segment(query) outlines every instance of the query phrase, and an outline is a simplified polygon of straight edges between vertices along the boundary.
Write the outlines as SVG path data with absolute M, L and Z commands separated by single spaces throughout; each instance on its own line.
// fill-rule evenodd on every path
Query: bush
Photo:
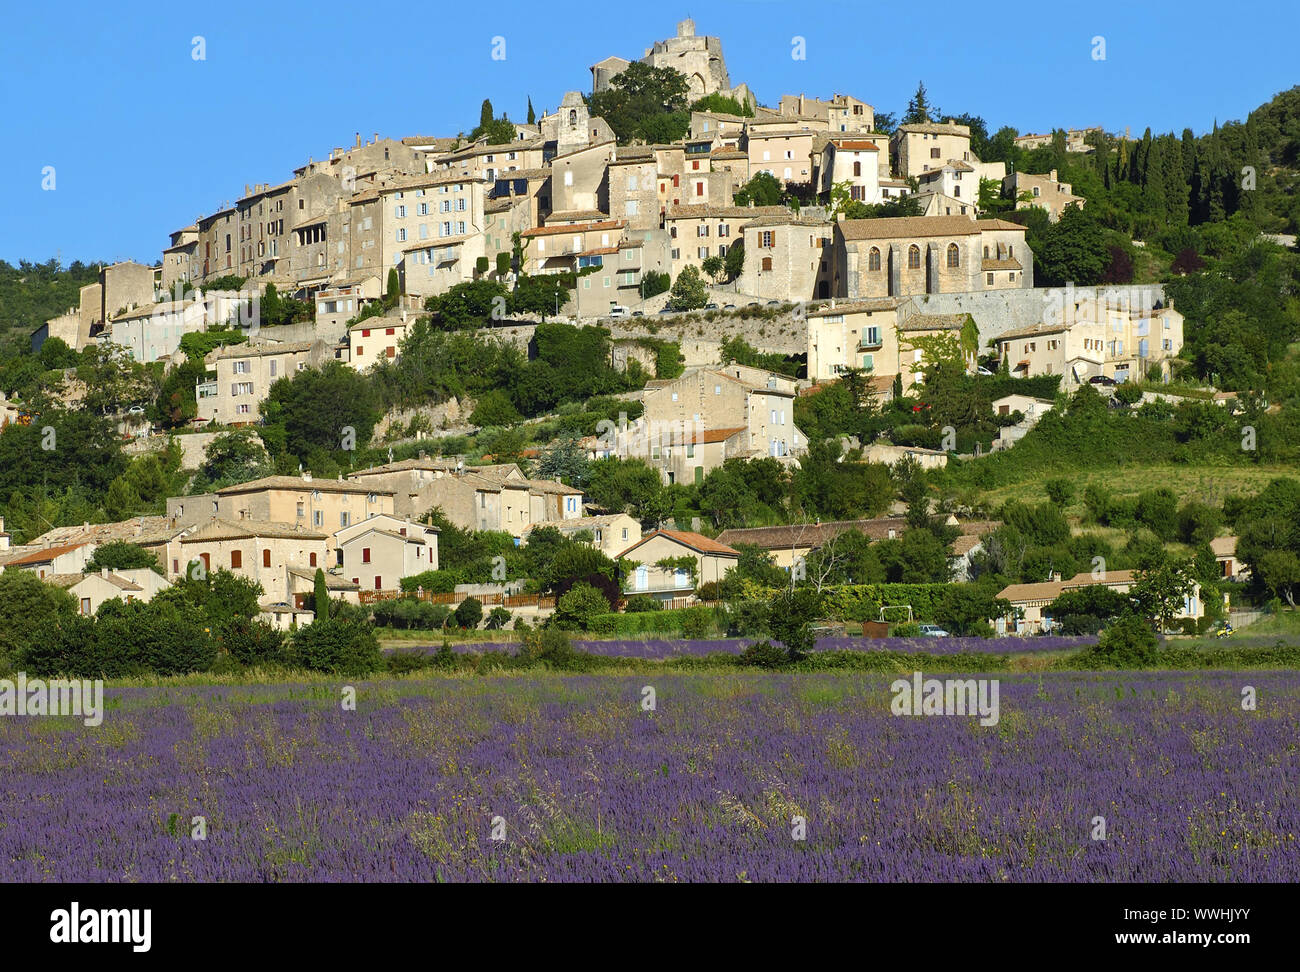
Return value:
M 453 615 L 456 625 L 463 629 L 475 629 L 481 621 L 483 616 L 482 602 L 473 597 L 467 597 L 456 609 Z
M 682 615 L 681 630 L 683 637 L 690 639 L 699 639 L 708 636 L 714 629 L 713 613 L 709 608 L 702 606 L 695 606 L 685 610 Z
M 903 638 L 916 638 L 921 636 L 921 630 L 919 622 L 901 622 L 890 627 L 889 634 L 890 637 Z
M 500 606 L 496 606 L 489 613 L 485 627 L 490 630 L 502 630 L 511 620 L 512 616 L 509 610 Z
M 1073 499 L 1075 495 L 1075 486 L 1073 482 L 1064 478 L 1054 478 L 1048 480 L 1044 485 L 1050 501 L 1059 508 L 1067 506 Z
M 717 601 L 722 599 L 720 592 L 720 584 L 716 581 L 709 581 L 699 585 L 696 592 L 699 599 L 703 601 Z
M 610 604 L 605 594 L 590 584 L 580 582 L 575 584 L 559 598 L 553 620 L 555 626 L 562 629 L 591 631 L 606 627 L 612 630 L 612 624 L 606 625 L 601 619 L 609 613 Z
M 311 670 L 346 675 L 362 675 L 371 673 L 383 667 L 384 661 L 376 638 L 369 624 L 350 620 L 329 619 L 315 622 L 300 630 L 293 639 L 292 648 L 294 661 Z
M 658 611 L 662 609 L 662 605 L 659 600 L 648 595 L 640 594 L 634 594 L 627 597 L 624 609 L 626 613 L 638 613 Z
M 788 651 L 775 645 L 768 641 L 761 641 L 748 646 L 738 657 L 738 664 L 769 669 L 775 669 L 783 667 L 791 661 Z
M 770 612 L 767 602 L 756 600 L 746 600 L 731 604 L 729 615 L 728 635 L 746 637 L 766 637 L 771 635 L 769 626 Z
M 548 625 L 543 628 L 536 629 L 525 634 L 521 656 L 529 661 L 540 662 L 562 669 L 574 666 L 578 660 L 578 656 L 565 632 L 555 625 Z
M 228 655 L 242 665 L 252 665 L 281 660 L 285 642 L 284 633 L 261 621 L 253 621 L 243 617 L 235 617 L 225 622 L 215 632 L 218 644 Z
M 1155 633 L 1145 620 L 1136 615 L 1128 615 L 1117 620 L 1102 632 L 1098 643 L 1088 654 L 1099 662 L 1121 668 L 1138 668 L 1155 664 L 1158 657 L 1157 639 Z

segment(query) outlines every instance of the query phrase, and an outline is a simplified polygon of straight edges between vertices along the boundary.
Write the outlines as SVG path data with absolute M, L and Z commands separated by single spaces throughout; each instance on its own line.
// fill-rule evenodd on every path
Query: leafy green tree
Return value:
M 713 278 L 715 283 L 721 283 L 725 277 L 726 269 L 724 257 L 715 254 L 705 259 L 702 263 L 701 268 L 704 273 Z
M 811 589 L 804 587 L 791 590 L 783 590 L 776 594 L 771 601 L 768 625 L 773 637 L 780 641 L 785 648 L 789 661 L 798 661 L 815 649 L 816 637 L 813 627 L 821 612 L 821 594 Z
M 1149 624 L 1137 615 L 1129 614 L 1121 617 L 1103 631 L 1098 644 L 1089 654 L 1101 662 L 1123 668 L 1147 667 L 1156 664 L 1159 657 L 1157 639 Z
M 590 631 L 596 628 L 598 619 L 610 612 L 610 604 L 605 594 L 593 585 L 581 582 L 575 584 L 558 599 L 554 620 L 555 625 L 561 629 Z
M 1062 286 L 1070 282 L 1080 286 L 1097 284 L 1112 260 L 1104 232 L 1090 208 L 1071 206 L 1062 213 L 1058 221 L 1047 228 L 1039 245 L 1034 246 L 1036 282 L 1046 286 Z
M 304 461 L 314 452 L 336 453 L 344 448 L 348 429 L 352 430 L 355 448 L 362 448 L 368 443 L 379 412 L 374 386 L 362 375 L 338 361 L 330 360 L 319 369 L 307 368 L 290 377 L 281 378 L 272 385 L 262 409 L 265 426 L 279 430 L 282 451 Z
M 1139 611 L 1162 630 L 1169 630 L 1174 620 L 1183 610 L 1185 599 L 1194 589 L 1190 565 L 1166 561 L 1161 564 L 1137 571 L 1131 596 Z
M 686 265 L 679 274 L 673 286 L 670 302 L 673 310 L 686 311 L 702 308 L 708 301 L 708 292 L 698 269 L 692 265 Z
M 86 565 L 86 572 L 91 573 L 106 569 L 114 570 L 147 568 L 165 576 L 164 571 L 156 556 L 144 548 L 126 541 L 116 540 L 99 545 Z
M 1066 507 L 1073 501 L 1075 494 L 1075 484 L 1072 480 L 1062 477 L 1056 477 L 1048 480 L 1045 484 L 1046 493 L 1053 504 L 1060 508 Z
M 569 299 L 570 291 L 574 288 L 567 278 L 559 274 L 543 274 L 539 275 L 522 275 L 517 279 L 515 287 L 509 298 L 509 308 L 512 313 L 525 313 L 540 314 L 544 322 L 548 315 L 556 314 L 564 308 Z
M 689 126 L 688 96 L 689 86 L 685 76 L 672 68 L 653 67 L 637 60 L 612 79 L 610 89 L 591 94 L 586 100 L 591 115 L 603 118 L 614 132 L 621 145 L 638 139 L 647 143 L 671 142 L 685 135 Z
M 267 452 L 254 428 L 244 427 L 220 434 L 209 445 L 195 481 L 196 492 L 211 492 L 229 485 L 250 481 L 271 474 L 272 469 Z
M 447 330 L 485 326 L 493 319 L 494 309 L 503 314 L 508 306 L 509 295 L 501 282 L 488 279 L 481 279 L 455 284 L 442 294 L 429 297 L 425 302 L 425 309 L 431 312 L 442 329 Z
M 29 571 L 13 569 L 0 573 L 0 663 L 12 659 L 29 644 L 35 633 L 46 622 L 57 623 L 66 621 L 77 613 L 76 599 L 64 589 L 45 582 Z
M 734 200 L 737 206 L 748 206 L 751 202 L 756 206 L 777 206 L 784 202 L 785 192 L 780 182 L 769 172 L 763 171 L 756 174 L 735 191 Z

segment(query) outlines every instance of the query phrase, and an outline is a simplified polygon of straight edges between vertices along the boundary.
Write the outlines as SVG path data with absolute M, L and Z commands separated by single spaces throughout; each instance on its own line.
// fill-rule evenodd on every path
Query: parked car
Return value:
M 756 300 L 752 300 L 745 305 L 748 307 L 756 307 L 761 306 L 760 302 Z
M 980 365 L 977 369 L 977 374 L 983 376 L 990 376 L 994 375 L 994 372 Z
M 736 305 L 732 303 L 728 303 L 723 306 L 723 310 L 730 310 L 735 309 Z
M 949 632 L 937 625 L 933 624 L 922 624 L 919 626 L 921 636 L 938 638 L 949 637 Z
M 640 317 L 645 316 L 643 310 L 637 310 L 632 312 L 631 317 Z
M 715 310 L 719 309 L 719 305 L 715 303 L 707 303 L 703 309 L 706 310 Z
M 144 414 L 145 410 L 142 406 L 136 405 L 128 408 L 128 414 L 135 415 L 140 415 Z
M 1102 375 L 1096 375 L 1089 379 L 1089 384 L 1111 387 L 1117 386 L 1118 382 L 1114 379 L 1108 376 Z
M 768 301 L 767 304 L 769 306 L 781 306 L 783 302 L 782 301 L 773 299 Z
M 659 311 L 658 312 L 659 315 L 666 315 L 676 313 L 672 308 L 666 306 Z
M 629 316 L 629 309 L 623 305 L 612 305 L 607 316 L 613 318 L 625 318 Z

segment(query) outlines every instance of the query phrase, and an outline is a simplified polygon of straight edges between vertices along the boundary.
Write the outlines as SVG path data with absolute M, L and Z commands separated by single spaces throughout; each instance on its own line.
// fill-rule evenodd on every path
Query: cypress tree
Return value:
M 328 620 L 329 614 L 329 596 L 324 571 L 318 567 L 314 579 L 314 607 L 317 620 Z
M 490 124 L 494 119 L 493 108 L 490 99 L 484 99 L 481 106 L 479 127 L 482 128 Z
M 531 97 L 529 96 L 527 104 L 527 123 L 531 125 L 536 123 L 536 115 L 531 101 Z

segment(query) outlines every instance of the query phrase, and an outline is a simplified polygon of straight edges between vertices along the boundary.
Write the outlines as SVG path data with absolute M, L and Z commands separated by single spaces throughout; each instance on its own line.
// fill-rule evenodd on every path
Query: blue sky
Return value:
M 765 104 L 784 93 L 852 93 L 884 111 L 901 112 L 920 78 L 944 112 L 981 114 L 992 129 L 1009 124 L 1023 132 L 1099 124 L 1110 130 L 1206 130 L 1217 120 L 1239 119 L 1276 92 L 1300 83 L 1296 50 L 1300 10 L 1294 2 L 1231 6 L 1206 2 L 1100 2 L 1060 5 L 1007 0 L 983 7 L 945 4 L 695 0 L 676 9 L 659 4 L 366 4 L 320 0 L 311 4 L 228 1 L 207 14 L 178 5 L 43 3 L 9 5 L 0 39 L 5 152 L 0 167 L 10 191 L 0 212 L 0 259 L 158 260 L 169 233 L 241 194 L 245 183 L 284 181 L 295 167 L 352 142 L 355 135 L 455 134 L 475 126 L 482 98 L 521 120 L 530 94 L 537 111 L 557 105 L 565 90 L 588 90 L 590 64 L 612 53 L 635 58 L 689 14 L 701 33 L 721 36 L 733 84 L 747 81 Z M 794 36 L 806 38 L 806 60 L 791 58 Z M 1092 37 L 1105 37 L 1106 60 L 1093 60 Z M 495 35 L 506 38 L 505 60 L 490 57 Z M 45 166 L 54 166 L 55 190 L 41 189 Z M 205 39 L 206 60 L 191 57 L 196 35 Z

